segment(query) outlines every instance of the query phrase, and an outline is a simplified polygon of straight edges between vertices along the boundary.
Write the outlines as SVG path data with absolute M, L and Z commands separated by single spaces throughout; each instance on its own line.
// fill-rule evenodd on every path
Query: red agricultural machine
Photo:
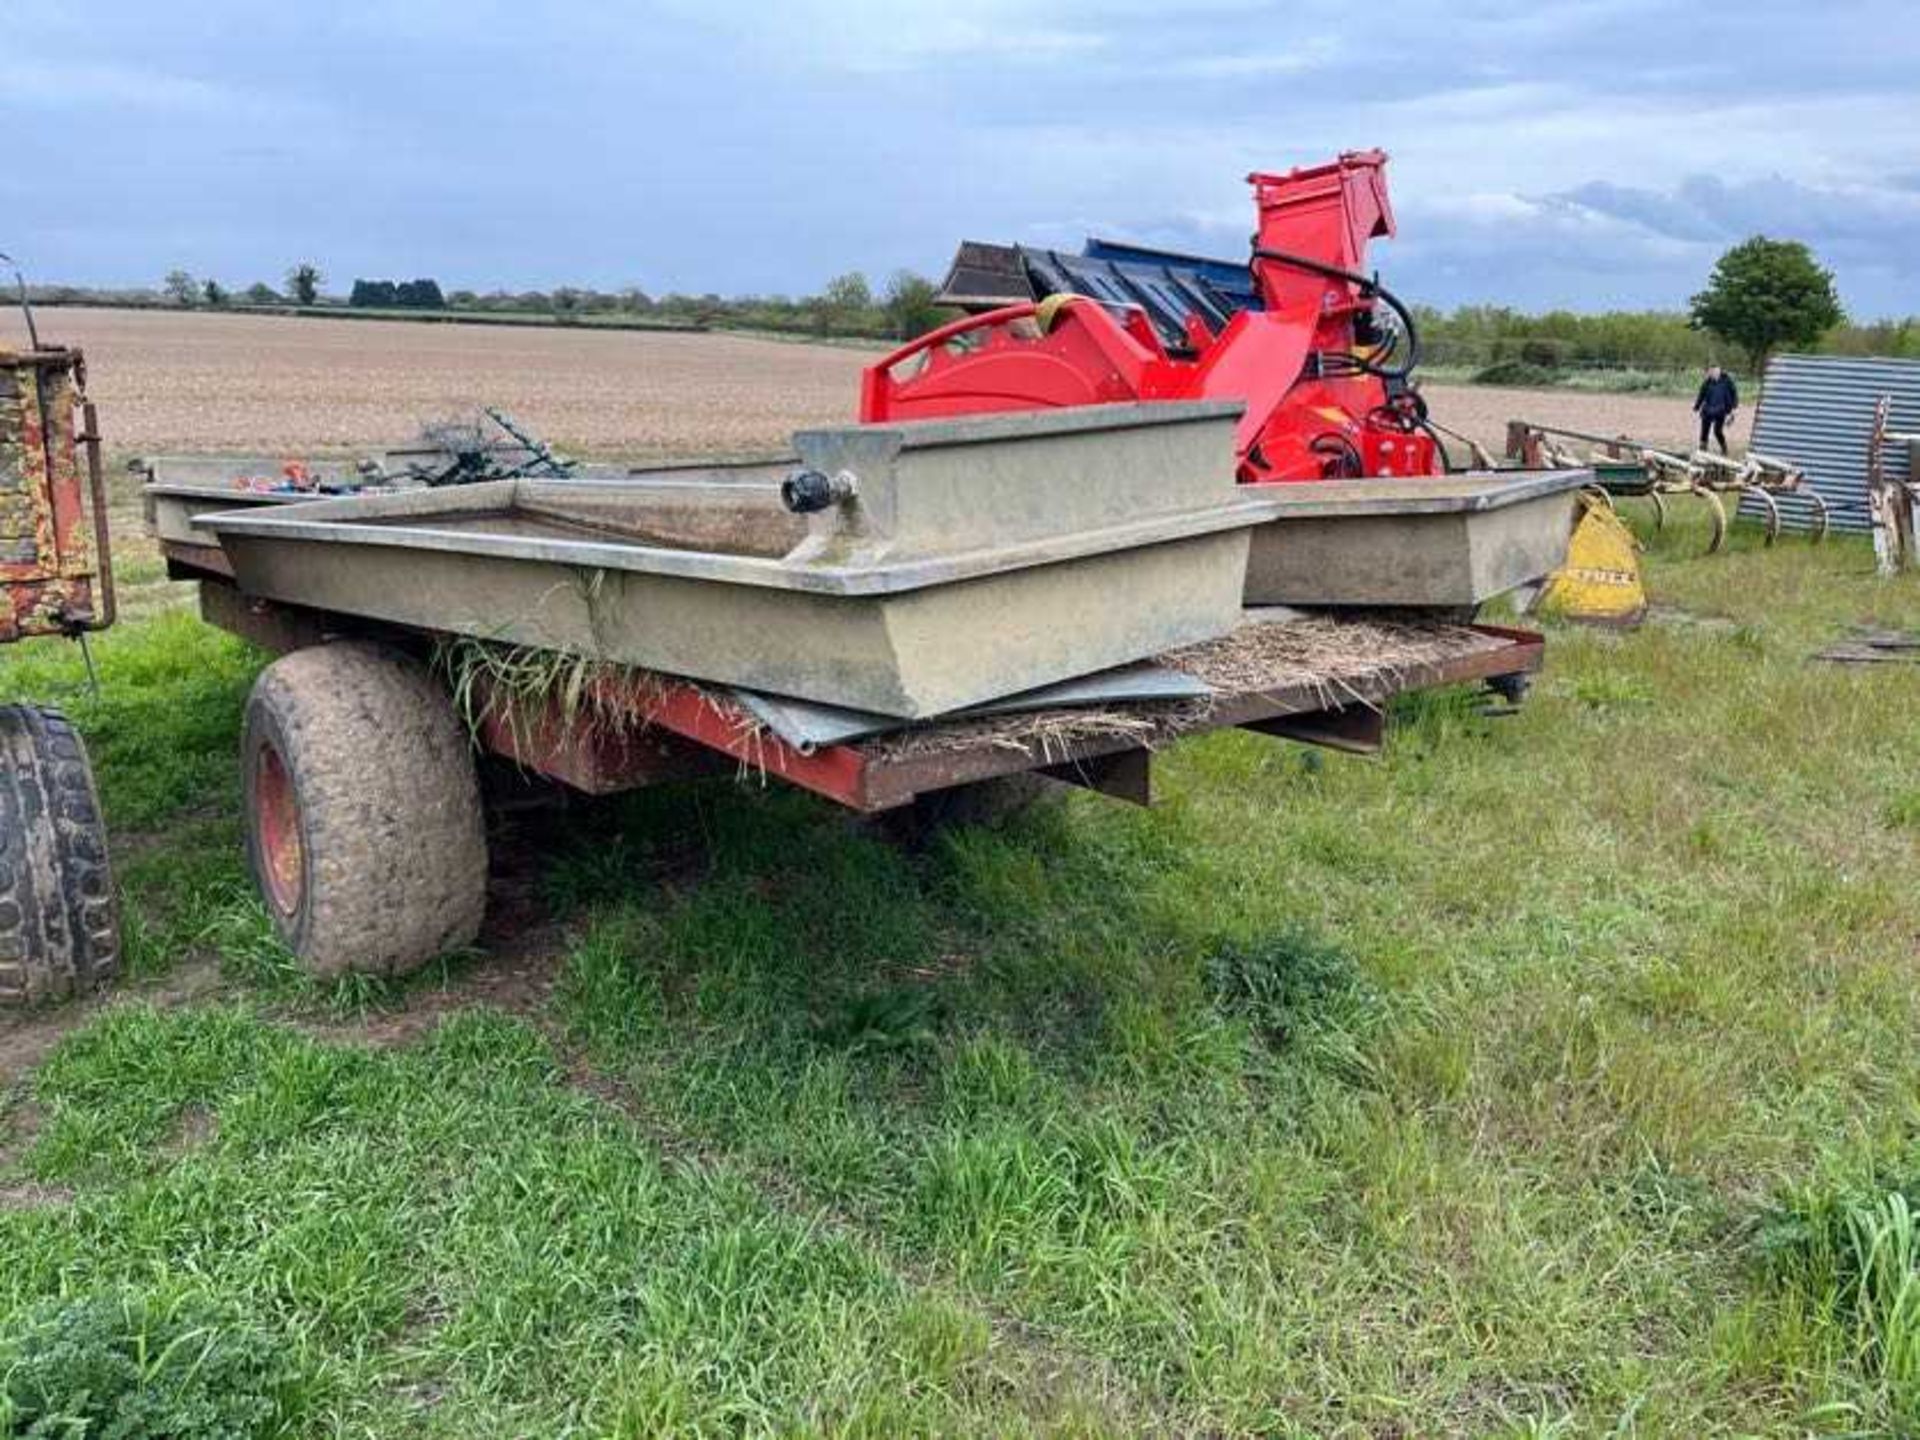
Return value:
M 91 988 L 118 970 L 119 946 L 104 826 L 83 741 L 66 718 L 53 709 L 0 705 L 0 1008 L 56 998 Z M 94 411 L 84 392 L 85 366 L 79 351 L 39 344 L 29 319 L 30 349 L 0 352 L 0 644 L 38 636 L 79 637 L 112 624 L 114 611 L 100 454 Z
M 1420 356 L 1414 315 L 1366 269 L 1369 243 L 1395 233 L 1381 150 L 1366 150 L 1282 174 L 1251 174 L 1258 222 L 1247 261 L 1211 259 L 1092 239 L 1077 256 L 1031 247 L 962 243 L 940 298 L 971 313 L 891 353 L 864 375 L 859 416 L 871 422 L 1136 401 L 1228 400 L 1245 404 L 1237 432 L 1238 479 L 1281 503 L 1288 521 L 1255 537 L 1246 602 L 1410 606 L 1470 613 L 1481 601 L 1556 572 L 1584 577 L 1576 593 L 1560 584 L 1553 601 L 1564 613 L 1617 620 L 1643 603 L 1631 536 L 1612 515 L 1591 505 L 1575 511 L 1564 491 L 1538 475 L 1496 470 L 1487 453 L 1460 435 L 1473 467 L 1457 469 L 1412 377 Z M 1339 487 L 1299 486 L 1314 481 L 1360 481 Z
M 1077 257 L 1021 246 L 962 244 L 941 298 L 973 313 L 915 340 L 870 369 L 864 379 L 859 418 L 872 422 L 1141 400 L 1236 400 L 1247 405 L 1237 435 L 1241 480 L 1254 484 L 1343 478 L 1425 476 L 1446 470 L 1446 452 L 1410 379 L 1419 357 L 1412 313 L 1365 269 L 1369 241 L 1395 233 L 1380 150 L 1368 150 L 1283 174 L 1251 174 L 1258 226 L 1246 265 L 1093 240 Z

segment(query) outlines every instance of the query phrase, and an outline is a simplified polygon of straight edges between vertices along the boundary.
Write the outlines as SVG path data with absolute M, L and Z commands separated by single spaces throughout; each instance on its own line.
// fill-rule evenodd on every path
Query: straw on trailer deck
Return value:
M 601 667 L 593 678 L 558 680 L 549 694 L 468 688 L 470 713 L 489 744 L 544 772 L 580 786 L 571 751 L 591 752 L 591 788 L 624 789 L 623 763 L 651 779 L 666 760 L 646 736 L 677 735 L 721 751 L 752 772 L 783 778 L 861 810 L 887 809 L 925 790 L 1038 768 L 1067 767 L 1118 751 L 1153 752 L 1187 735 L 1242 726 L 1370 754 L 1383 742 L 1385 701 L 1405 690 L 1531 672 L 1538 664 L 1542 646 L 1538 635 L 1416 618 L 1339 616 L 1291 611 L 1273 617 L 1254 612 L 1227 637 L 1157 656 L 1157 666 L 1199 682 L 1202 693 L 942 718 L 838 744 L 794 744 L 781 738 L 740 696 L 721 688 L 623 667 Z

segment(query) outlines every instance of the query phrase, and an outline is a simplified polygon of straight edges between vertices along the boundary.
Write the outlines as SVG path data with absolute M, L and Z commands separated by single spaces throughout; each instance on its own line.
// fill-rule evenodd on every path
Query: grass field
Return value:
M 1328 759 L 1254 736 L 1216 736 L 1164 757 L 1165 803 L 1148 813 L 1077 794 L 997 830 L 963 830 L 910 855 L 806 796 L 720 781 L 507 821 L 487 947 L 403 984 L 318 988 L 294 978 L 242 876 L 233 754 L 241 700 L 262 658 L 199 624 L 150 569 L 135 568 L 134 620 L 98 641 L 99 698 L 64 645 L 26 645 L 0 659 L 0 696 L 64 700 L 91 739 L 114 832 L 133 977 L 108 1002 L 0 1023 L 0 1436 L 20 1433 L 79 1376 L 214 1433 L 407 1436 L 875 1435 L 1696 1436 L 1913 1433 L 1920 1420 L 1920 1250 L 1903 1196 L 1920 1203 L 1919 1093 L 1920 671 L 1815 665 L 1808 653 L 1851 623 L 1920 626 L 1920 590 L 1876 581 L 1860 544 L 1758 550 L 1745 534 L 1731 556 L 1689 559 L 1684 535 L 1651 558 L 1660 617 L 1632 635 L 1554 629 L 1547 672 L 1519 717 L 1488 719 L 1462 694 L 1402 706 L 1383 763 Z

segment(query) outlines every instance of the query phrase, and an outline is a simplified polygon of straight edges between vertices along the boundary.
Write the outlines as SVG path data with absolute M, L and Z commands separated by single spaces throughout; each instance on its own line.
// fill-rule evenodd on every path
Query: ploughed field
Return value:
M 39 312 L 45 338 L 84 347 L 110 445 L 129 451 L 362 449 L 405 440 L 425 422 L 488 405 L 501 407 L 555 445 L 598 455 L 645 459 L 671 455 L 763 452 L 782 446 L 796 427 L 849 421 L 856 405 L 858 375 L 874 351 L 719 334 L 683 334 L 192 313 L 64 308 Z M 1689 442 L 1692 421 L 1686 402 L 1671 397 L 1429 385 L 1427 391 L 1436 419 L 1499 453 L 1507 420 L 1518 417 L 1598 433 L 1625 433 L 1679 446 Z M 0 318 L 0 345 L 25 338 L 16 313 Z

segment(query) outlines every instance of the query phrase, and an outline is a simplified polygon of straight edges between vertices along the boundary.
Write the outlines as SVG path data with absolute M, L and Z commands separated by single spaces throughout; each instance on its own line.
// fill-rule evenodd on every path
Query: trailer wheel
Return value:
M 84 743 L 65 717 L 53 710 L 0 706 L 0 1008 L 62 999 L 94 989 L 119 971 L 120 945 L 104 824 Z
M 325 978 L 352 972 L 398 976 L 473 941 L 484 914 L 487 865 L 484 824 L 471 745 L 447 695 L 418 663 L 383 646 L 345 642 L 296 651 L 271 664 L 257 680 L 246 709 L 241 755 L 249 858 L 257 885 L 283 939 L 309 974 Z

